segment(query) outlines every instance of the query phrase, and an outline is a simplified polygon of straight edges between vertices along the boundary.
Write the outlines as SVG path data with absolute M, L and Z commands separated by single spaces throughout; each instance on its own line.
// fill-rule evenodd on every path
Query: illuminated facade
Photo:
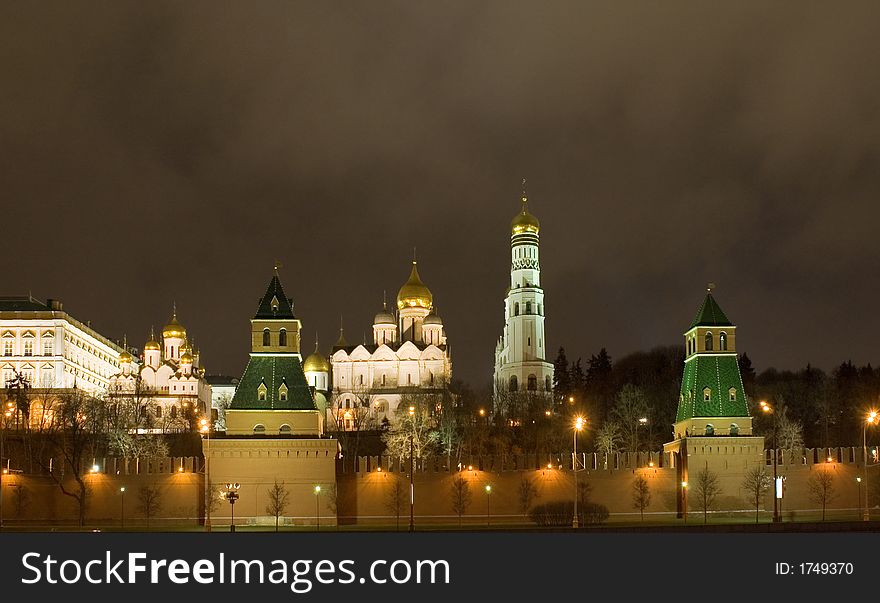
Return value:
M 172 318 L 162 331 L 161 343 L 156 341 L 152 333 L 149 341 L 145 344 L 142 356 L 138 359 L 127 350 L 120 355 L 120 370 L 110 380 L 109 398 L 136 398 L 136 403 L 150 415 L 149 429 L 158 432 L 183 430 L 190 427 L 188 419 L 211 408 L 211 387 L 204 378 L 205 372 L 201 365 L 199 351 L 193 348 L 187 337 L 187 330 L 178 320 L 175 307 Z
M 432 293 L 420 278 L 416 261 L 413 260 L 410 277 L 398 292 L 396 314 L 388 310 L 384 302 L 382 311 L 375 315 L 373 326 L 373 340 L 371 344 L 349 345 L 341 332 L 330 357 L 331 371 L 329 382 L 331 390 L 331 402 L 327 419 L 338 429 L 361 429 L 377 427 L 392 423 L 405 411 L 399 407 L 406 398 L 423 397 L 426 401 L 441 400 L 451 379 L 452 366 L 443 322 L 434 309 Z
M 546 360 L 545 315 L 544 293 L 540 279 L 539 240 L 540 225 L 538 219 L 529 212 L 527 196 L 524 191 L 521 200 L 521 210 L 513 219 L 511 225 L 511 254 L 510 283 L 504 303 L 504 331 L 497 343 L 495 354 L 494 385 L 496 399 L 506 394 L 515 394 L 519 392 L 549 395 L 552 391 L 554 365 Z
M 49 299 L 44 303 L 30 297 L 0 297 L 0 374 L 3 388 L 20 373 L 32 388 L 46 390 L 76 388 L 95 394 L 105 393 L 111 385 L 112 376 L 120 370 L 123 348 L 65 312 L 61 301 Z

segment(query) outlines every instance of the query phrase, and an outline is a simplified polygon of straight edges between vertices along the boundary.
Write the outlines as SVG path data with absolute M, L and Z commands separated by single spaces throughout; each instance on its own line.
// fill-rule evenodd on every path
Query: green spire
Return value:
M 714 285 L 710 284 L 707 290 L 707 295 L 694 320 L 690 327 L 691 329 L 698 326 L 732 326 L 732 324 L 713 297 L 712 292 Z

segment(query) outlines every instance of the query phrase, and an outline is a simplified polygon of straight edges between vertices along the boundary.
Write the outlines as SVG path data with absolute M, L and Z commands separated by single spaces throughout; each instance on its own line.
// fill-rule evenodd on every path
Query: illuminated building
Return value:
M 401 287 L 397 296 L 396 313 L 389 311 L 386 303 L 374 319 L 372 344 L 349 345 L 341 331 L 330 357 L 332 401 L 327 417 L 336 428 L 349 430 L 379 427 L 392 422 L 405 413 L 405 409 L 399 408 L 404 398 L 421 398 L 435 407 L 442 402 L 451 378 L 452 365 L 443 322 L 434 307 L 432 291 L 420 280 L 417 263 L 414 259 L 409 278 Z
M 539 241 L 540 225 L 538 219 L 529 212 L 527 195 L 523 192 L 520 211 L 511 222 L 511 251 L 510 284 L 506 294 L 504 309 L 504 329 L 495 349 L 494 389 L 496 397 L 520 392 L 548 394 L 552 391 L 554 366 L 546 360 L 545 315 L 544 291 L 540 279 Z

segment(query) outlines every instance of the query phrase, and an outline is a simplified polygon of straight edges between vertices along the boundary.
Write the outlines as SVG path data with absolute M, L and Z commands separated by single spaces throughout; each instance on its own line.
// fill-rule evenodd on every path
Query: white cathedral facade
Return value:
M 440 403 L 451 379 L 452 365 L 443 323 L 435 311 L 431 290 L 421 281 L 416 261 L 413 261 L 409 280 L 398 290 L 396 313 L 389 311 L 386 305 L 374 318 L 372 344 L 349 345 L 342 332 L 332 351 L 329 366 L 317 351 L 305 360 L 304 369 L 309 386 L 327 393 L 327 422 L 330 429 L 347 430 L 373 429 L 392 424 L 407 412 L 411 401 L 430 401 L 433 407 Z
M 544 291 L 541 286 L 540 275 L 539 240 L 540 225 L 538 219 L 529 212 L 527 196 L 524 191 L 521 201 L 521 210 L 513 219 L 511 225 L 511 252 L 510 283 L 504 303 L 504 329 L 495 349 L 494 387 L 496 400 L 518 392 L 552 395 L 554 365 L 546 360 L 545 315 Z

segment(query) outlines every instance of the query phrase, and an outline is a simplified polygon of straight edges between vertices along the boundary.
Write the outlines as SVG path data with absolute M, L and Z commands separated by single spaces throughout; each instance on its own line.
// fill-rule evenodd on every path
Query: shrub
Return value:
M 574 504 L 570 501 L 552 501 L 534 507 L 529 514 L 530 518 L 535 524 L 543 527 L 564 526 L 571 526 L 574 513 Z M 592 525 L 599 524 L 607 520 L 609 516 L 608 508 L 598 503 L 586 502 L 578 506 L 579 525 Z

